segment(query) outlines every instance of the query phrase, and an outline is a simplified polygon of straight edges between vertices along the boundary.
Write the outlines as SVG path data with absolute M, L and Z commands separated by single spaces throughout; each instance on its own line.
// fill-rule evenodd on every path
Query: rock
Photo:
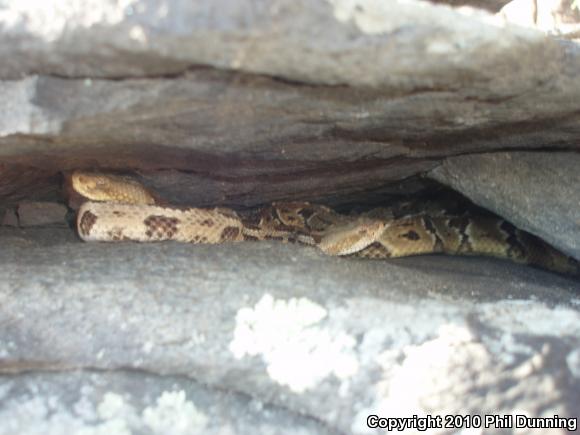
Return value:
M 62 221 L 68 174 L 76 168 L 110 170 L 132 175 L 172 203 L 248 207 L 276 200 L 304 199 L 360 207 L 402 195 L 439 193 L 438 179 L 521 224 L 570 253 L 579 253 L 573 223 L 577 221 L 577 153 L 580 135 L 580 49 L 575 44 L 510 24 L 507 19 L 471 9 L 396 0 L 255 0 L 90 2 L 55 0 L 49 4 L 6 0 L 0 6 L 0 210 L 28 201 L 51 203 L 51 210 L 18 210 L 30 223 Z M 429 256 L 378 262 L 326 257 L 313 248 L 271 243 L 250 243 L 203 246 L 168 244 L 83 244 L 69 228 L 30 227 L 23 229 L 0 227 L 0 277 L 0 433 L 43 433 L 75 430 L 94 433 L 165 433 L 185 426 L 207 432 L 263 433 L 289 427 L 285 432 L 371 434 L 366 417 L 461 414 L 506 415 L 520 409 L 532 416 L 576 417 L 580 394 L 580 281 L 498 260 Z M 536 148 L 550 157 L 540 162 L 528 152 Z M 549 183 L 534 194 L 538 179 Z
M 504 6 L 498 14 L 508 21 L 522 26 L 536 28 L 557 36 L 563 38 L 576 39 L 580 39 L 580 8 L 574 0 L 537 1 L 527 0 L 513 0 Z
M 498 12 L 502 7 L 508 3 L 508 0 L 431 0 L 431 3 L 435 3 L 448 4 L 452 6 L 457 7 L 469 6 L 475 8 L 487 10 L 491 12 Z
M 234 433 L 240 434 L 263 433 L 277 433 L 282 426 L 288 434 L 328 434 L 332 433 L 320 423 L 312 419 L 264 404 L 245 395 L 208 389 L 195 381 L 181 377 L 155 375 L 128 371 L 100 372 L 86 370 L 63 373 L 25 374 L 3 378 L 1 387 L 3 394 L 0 400 L 0 435 L 44 433 L 49 434 L 81 433 L 124 434 L 168 434 L 183 435 L 195 433 L 213 434 Z
M 55 203 L 45 202 L 37 202 L 28 201 L 19 203 L 18 208 L 18 213 L 19 223 L 21 227 L 45 226 L 49 225 L 66 226 L 66 217 L 68 210 L 64 205 Z
M 528 100 L 511 99 L 501 104 L 477 101 L 460 95 L 426 94 L 379 99 L 363 91 L 347 89 L 297 87 L 264 79 L 248 79 L 241 83 L 233 83 L 231 74 L 202 71 L 176 80 L 94 81 L 90 87 L 79 81 L 38 77 L 30 103 L 46 106 L 45 132 L 40 135 L 30 135 L 30 130 L 0 138 L 0 162 L 11 171 L 0 174 L 0 180 L 6 188 L 0 190 L 0 199 L 11 202 L 33 192 L 41 200 L 52 200 L 60 184 L 59 172 L 79 168 L 103 168 L 138 171 L 150 183 L 174 198 L 184 201 L 230 205 L 252 205 L 276 199 L 315 199 L 340 195 L 353 195 L 387 186 L 434 168 L 442 157 L 472 150 L 524 147 L 576 146 L 580 128 L 574 117 L 562 116 L 562 129 L 556 128 L 553 119 L 557 111 L 577 110 L 575 99 L 566 94 L 567 109 L 554 93 L 541 98 L 542 104 L 532 97 Z M 550 129 L 544 129 L 537 120 L 534 128 L 518 133 L 504 126 L 520 122 L 522 112 L 550 119 Z M 468 123 L 456 123 L 452 120 L 473 112 L 490 114 Z M 480 134 L 485 124 L 494 131 L 493 135 Z M 14 131 L 7 117 L 5 131 Z M 440 131 L 441 122 L 449 127 L 447 133 Z M 364 119 L 359 119 L 360 110 L 365 110 Z M 227 88 L 228 98 L 219 97 Z
M 18 221 L 18 217 L 14 209 L 8 209 L 4 211 L 3 217 L 0 225 L 3 226 L 14 227 L 18 227 L 19 223 Z
M 573 257 L 580 259 L 580 174 L 578 170 L 580 166 L 580 155 L 576 153 L 545 153 L 510 152 L 453 157 L 446 160 L 443 165 L 430 172 L 430 177 L 453 188 L 468 197 L 476 203 L 504 217 L 519 227 L 537 235 Z
M 529 415 L 575 416 L 579 395 L 580 308 L 576 302 L 580 283 L 548 273 L 501 261 L 435 256 L 383 261 L 351 260 L 327 257 L 312 248 L 261 242 L 213 246 L 174 244 L 84 244 L 67 240 L 71 232 L 60 230 L 63 239 L 53 245 L 41 242 L 44 232 L 3 234 L 0 279 L 0 324 L 5 325 L 0 353 L 0 370 L 5 373 L 91 368 L 110 371 L 132 370 L 186 377 L 220 390 L 248 394 L 256 400 L 320 421 L 332 432 L 367 434 L 366 420 L 368 414 L 408 416 L 415 414 L 509 414 L 515 409 L 525 409 Z M 144 406 L 150 406 L 167 387 L 152 380 L 150 400 Z M 20 238 L 32 241 L 28 248 L 14 241 Z M 186 397 L 197 407 L 199 401 Z
M 577 149 L 580 135 L 580 50 L 575 45 L 549 38 L 538 31 L 519 28 L 483 12 L 427 3 L 363 0 L 275 0 L 265 5 L 255 0 L 224 0 L 191 4 L 171 3 L 162 11 L 154 0 L 136 0 L 128 6 L 115 3 L 84 9 L 71 0 L 60 0 L 48 7 L 13 1 L 0 5 L 1 49 L 4 61 L 0 65 L 0 165 L 12 174 L 0 173 L 0 200 L 11 204 L 34 192 L 37 200 L 51 201 L 60 185 L 59 174 L 75 168 L 101 168 L 135 172 L 177 201 L 247 206 L 279 199 L 319 199 L 365 195 L 432 169 L 441 158 L 451 155 L 507 149 Z M 58 6 L 58 19 L 47 19 L 53 9 Z
M 0 202 L 3 208 L 15 208 L 19 201 L 26 200 L 30 201 L 41 200 L 55 202 L 62 199 L 61 181 L 62 177 L 53 170 L 49 170 L 38 167 L 33 167 L 26 165 L 7 165 L 0 162 Z M 23 149 L 22 154 L 27 153 Z
M 505 92 L 512 96 L 551 76 L 563 66 L 562 53 L 557 44 L 540 33 L 509 25 L 486 13 L 471 9 L 464 11 L 427 3 L 363 0 L 274 0 L 266 5 L 256 0 L 221 0 L 199 3 L 172 3 L 161 9 L 154 0 L 135 0 L 130 6 L 115 3 L 94 5 L 91 9 L 80 8 L 71 0 L 59 0 L 49 8 L 40 4 L 23 5 L 16 0 L 2 4 L 2 31 L 5 37 L 2 47 L 5 61 L 0 68 L 0 78 L 20 78 L 25 75 L 37 74 L 70 77 L 92 77 L 125 78 L 139 76 L 175 75 L 197 65 L 269 75 L 306 83 L 379 87 L 413 90 L 422 89 L 441 91 L 453 84 L 455 89 L 468 88 L 475 82 L 485 82 L 490 94 Z M 46 18 L 57 7 L 60 14 Z M 511 71 L 510 77 L 505 77 L 504 71 Z

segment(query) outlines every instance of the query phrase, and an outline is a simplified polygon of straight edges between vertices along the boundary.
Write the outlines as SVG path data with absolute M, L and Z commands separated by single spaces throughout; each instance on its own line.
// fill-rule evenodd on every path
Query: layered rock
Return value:
M 84 2 L 61 0 L 48 3 L 9 1 L 0 5 L 0 217 L 0 324 L 3 328 L 0 346 L 0 433 L 61 433 L 68 430 L 146 434 L 194 428 L 207 432 L 257 433 L 286 427 L 285 433 L 374 433 L 365 425 L 368 414 L 409 417 L 415 414 L 509 414 L 519 408 L 533 415 L 577 417 L 580 370 L 578 281 L 506 262 L 482 259 L 429 256 L 378 262 L 325 257 L 313 248 L 265 243 L 211 246 L 164 244 L 82 244 L 66 223 L 67 177 L 76 168 L 110 170 L 130 174 L 173 204 L 246 208 L 279 200 L 306 199 L 355 209 L 410 195 L 446 194 L 439 182 L 580 259 L 578 154 L 580 133 L 580 52 L 562 11 L 551 24 L 541 20 L 551 6 L 534 2 L 541 14 L 528 14 L 519 28 L 509 6 L 500 15 L 424 2 L 357 0 L 259 0 Z M 485 4 L 494 13 L 505 3 L 493 1 Z M 569 39 L 552 39 L 537 28 Z
M 369 433 L 365 420 L 369 414 L 411 416 L 417 413 L 438 414 L 509 414 L 515 409 L 525 409 L 531 416 L 545 412 L 574 417 L 579 397 L 580 341 L 577 282 L 502 261 L 431 256 L 385 261 L 349 260 L 324 256 L 313 248 L 262 242 L 213 246 L 174 244 L 80 244 L 65 231 L 12 232 L 2 234 L 0 281 L 0 324 L 5 325 L 0 372 L 15 374 L 39 370 L 64 370 L 94 368 L 105 371 L 131 370 L 188 378 L 218 389 L 246 393 L 258 401 L 270 403 L 283 421 L 285 409 L 325 424 L 332 433 Z M 122 400 L 133 408 L 153 407 L 157 399 L 183 390 L 181 404 L 188 401 L 207 420 L 211 416 L 185 378 L 178 385 L 145 377 L 152 390 L 144 405 L 130 393 Z M 37 384 L 42 392 L 32 411 L 44 413 L 44 395 L 62 396 L 57 381 L 25 378 L 30 388 Z M 58 405 L 58 413 L 75 413 L 77 401 L 87 394 L 76 381 L 70 385 L 73 401 Z M 103 394 L 119 395 L 135 378 L 119 373 L 120 387 L 104 381 Z M 131 425 L 132 417 L 120 412 L 119 420 Z M 187 420 L 187 409 L 175 409 L 176 414 Z M 105 398 L 100 394 L 88 401 L 99 404 Z M 7 403 L 21 397 L 12 389 Z

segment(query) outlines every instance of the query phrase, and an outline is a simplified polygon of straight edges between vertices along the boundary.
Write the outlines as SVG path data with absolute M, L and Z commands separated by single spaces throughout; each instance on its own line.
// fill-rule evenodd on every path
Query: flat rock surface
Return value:
M 334 431 L 345 433 L 374 433 L 366 427 L 366 416 L 372 413 L 410 417 L 414 414 L 483 413 L 508 413 L 523 408 L 531 415 L 577 416 L 580 386 L 580 283 L 549 273 L 497 260 L 432 256 L 383 261 L 350 260 L 326 257 L 311 248 L 270 243 L 247 243 L 213 246 L 174 244 L 82 244 L 70 230 L 1 230 L 0 323 L 4 329 L 0 353 L 0 371 L 10 375 L 9 382 L 25 382 L 17 375 L 31 370 L 94 368 L 104 370 L 136 369 L 152 373 L 187 377 L 215 388 L 247 394 L 256 400 L 319 420 Z M 48 374 L 41 382 L 58 382 Z M 119 395 L 119 390 L 107 385 L 106 390 Z
M 444 164 L 429 173 L 431 177 L 463 194 L 479 205 L 503 216 L 517 226 L 537 235 L 575 258 L 580 259 L 580 170 L 580 153 L 509 152 L 455 157 L 447 159 Z
M 510 84 L 522 89 L 538 78 L 547 76 L 560 67 L 561 54 L 556 44 L 541 33 L 510 25 L 486 13 L 474 10 L 458 11 L 446 6 L 414 1 L 409 2 L 361 0 L 276 0 L 265 3 L 258 0 L 220 0 L 196 3 L 175 0 L 162 7 L 155 0 L 136 0 L 126 3 L 91 3 L 91 8 L 80 7 L 72 0 L 58 0 L 49 6 L 41 3 L 25 4 L 15 0 L 2 3 L 0 18 L 5 39 L 0 48 L 5 59 L 0 68 L 0 78 L 15 78 L 34 73 L 72 77 L 121 77 L 177 74 L 194 65 L 203 65 L 282 77 L 296 81 L 334 85 L 362 85 L 413 89 L 419 87 L 439 89 L 441 84 L 454 83 L 460 87 L 474 75 L 483 81 L 490 78 L 497 84 L 512 82 L 496 74 L 496 68 L 512 69 L 521 79 Z M 544 68 L 534 68 L 542 58 Z
M 17 210 L 18 212 L 18 222 L 21 227 L 44 226 L 64 226 L 66 223 L 66 216 L 68 211 L 65 205 L 51 202 L 25 201 L 19 203 Z
M 226 391 L 212 390 L 188 378 L 171 376 L 162 376 L 130 371 L 102 372 L 90 370 L 51 374 L 26 374 L 12 377 L 6 376 L 0 377 L 0 435 L 65 434 L 90 434 L 117 435 L 162 434 L 183 435 L 195 433 L 212 434 L 234 433 L 241 434 L 294 434 L 299 435 L 332 434 L 330 430 L 318 421 L 267 405 L 246 395 Z
M 0 216 L 2 216 L 2 218 L 0 222 L 0 226 L 17 227 L 18 227 L 18 217 L 16 214 L 15 210 L 10 208 L 5 210 L 0 211 Z

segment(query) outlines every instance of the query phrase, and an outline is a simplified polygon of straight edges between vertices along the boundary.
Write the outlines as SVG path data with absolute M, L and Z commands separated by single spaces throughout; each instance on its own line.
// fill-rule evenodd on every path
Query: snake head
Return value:
M 71 177 L 72 186 L 75 191 L 85 197 L 91 200 L 102 201 L 108 200 L 108 193 L 110 190 L 110 181 L 104 176 L 100 174 L 80 171 L 74 171 Z
M 341 256 L 353 254 L 362 250 L 377 241 L 388 225 L 386 221 L 377 219 L 363 218 L 359 218 L 346 224 L 337 226 L 324 234 L 319 244 L 320 249 L 328 255 Z
M 152 194 L 144 187 L 134 180 L 123 176 L 94 172 L 82 171 L 76 170 L 71 176 L 71 184 L 73 189 L 82 196 L 92 201 L 99 201 L 115 203 L 138 204 L 154 205 L 156 201 Z

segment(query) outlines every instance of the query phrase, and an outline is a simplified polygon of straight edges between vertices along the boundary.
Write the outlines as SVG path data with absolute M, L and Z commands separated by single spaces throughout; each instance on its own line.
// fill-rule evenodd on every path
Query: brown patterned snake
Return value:
M 306 202 L 279 202 L 247 213 L 239 213 L 227 208 L 184 208 L 164 205 L 142 185 L 128 177 L 76 170 L 71 177 L 71 184 L 74 190 L 88 200 L 79 209 L 77 219 L 78 234 L 84 241 L 129 241 L 146 242 L 168 240 L 195 243 L 208 243 L 212 244 L 250 240 L 274 240 L 298 242 L 318 247 L 327 255 L 372 258 L 390 258 L 435 253 L 494 256 L 567 274 L 580 275 L 580 263 L 561 253 L 535 236 L 520 230 L 503 220 L 492 216 L 449 215 L 432 211 L 396 217 L 386 210 L 378 209 L 356 216 L 342 215 L 327 207 Z

